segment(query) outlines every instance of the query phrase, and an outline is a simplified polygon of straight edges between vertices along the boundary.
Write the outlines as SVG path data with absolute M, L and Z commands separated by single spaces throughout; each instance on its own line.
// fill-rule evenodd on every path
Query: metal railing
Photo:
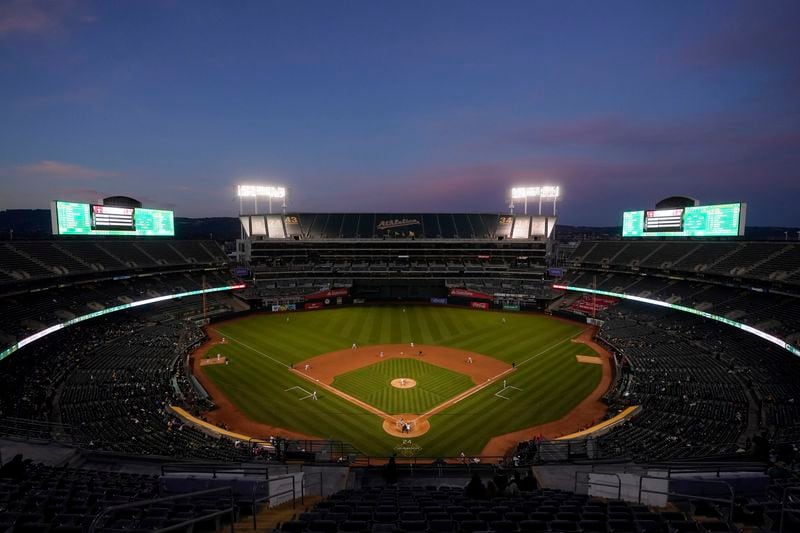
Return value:
M 291 467 L 290 465 L 273 465 L 269 466 L 257 464 L 244 464 L 184 463 L 169 463 L 161 466 L 161 475 L 174 474 L 211 474 L 212 479 L 216 479 L 218 475 L 227 474 L 234 475 L 257 476 L 267 479 L 271 472 L 279 471 L 289 475 Z
M 617 489 L 617 500 L 621 500 L 622 482 L 620 477 L 617 473 L 609 472 L 580 471 L 576 471 L 574 478 L 574 491 L 572 492 L 578 493 L 578 478 L 579 474 L 587 474 L 586 482 L 587 491 L 587 495 L 591 495 L 590 490 L 592 486 L 615 488 Z M 616 477 L 618 483 L 615 485 L 595 481 L 591 481 L 591 474 L 612 476 Z
M 219 487 L 221 488 L 210 489 L 147 500 L 111 506 L 106 508 L 96 515 L 89 528 L 88 533 L 94 533 L 99 529 L 103 519 L 111 513 L 123 510 L 149 506 L 150 505 L 172 501 L 199 497 L 214 494 L 228 493 L 230 500 L 230 507 L 225 509 L 210 512 L 198 517 L 188 519 L 176 524 L 161 528 L 157 531 L 164 533 L 170 531 L 183 529 L 196 523 L 230 514 L 230 533 L 234 533 L 234 524 L 236 517 L 236 506 L 232 487 Z
M 651 476 L 639 476 L 638 498 L 638 502 L 642 504 L 642 493 L 647 493 L 664 495 L 695 500 L 726 504 L 728 507 L 728 521 L 733 522 L 734 511 L 735 491 L 730 484 L 722 480 L 689 479 L 681 478 L 678 481 L 689 483 L 698 483 L 711 484 L 725 487 L 728 491 L 730 495 L 730 499 L 679 493 L 668 490 L 664 491 L 643 488 L 643 479 L 650 479 L 664 481 L 676 480 L 675 478 Z
M 290 474 L 304 471 L 304 464 L 283 464 L 275 463 L 271 464 L 253 463 L 168 463 L 161 466 L 161 475 L 174 474 L 211 474 L 213 480 L 219 475 L 225 474 L 251 476 L 259 476 L 265 479 L 271 475 Z
M 71 426 L 50 421 L 11 417 L 4 417 L 0 419 L 0 435 L 27 440 L 46 442 L 61 441 L 68 445 L 74 443 L 68 438 L 64 438 L 73 433 Z
M 668 463 L 665 464 L 653 463 L 646 465 L 651 468 L 664 469 L 668 478 L 675 474 L 686 474 L 699 473 L 714 474 L 717 478 L 724 472 L 764 472 L 767 466 L 762 463 L 752 462 L 732 462 L 728 461 L 712 462 L 704 461 L 703 464 L 694 464 L 686 463 L 682 464 Z
M 786 487 L 784 490 L 781 502 L 781 509 L 779 529 L 779 533 L 784 533 L 785 519 L 785 513 L 800 513 L 800 508 L 793 508 L 787 507 L 787 504 L 795 504 L 798 502 L 789 502 L 788 499 L 791 493 L 794 492 L 800 494 L 800 487 Z
M 262 503 L 267 502 L 274 498 L 287 495 L 292 493 L 292 509 L 296 508 L 297 497 L 295 476 L 291 475 L 287 475 L 265 480 L 254 484 L 252 494 L 252 513 L 253 529 L 257 529 L 257 506 Z M 287 490 L 282 492 L 273 494 L 270 489 L 270 483 L 284 480 L 291 479 L 292 483 L 291 490 Z M 259 486 L 266 485 L 266 495 L 262 496 L 257 496 Z M 303 492 L 303 483 L 301 483 L 301 504 L 304 503 Z
M 257 526 L 257 510 L 259 505 L 274 498 L 292 494 L 292 508 L 296 508 L 297 492 L 294 473 L 303 473 L 300 488 L 300 502 L 304 503 L 307 488 L 318 486 L 320 495 L 324 493 L 323 471 L 318 472 L 319 480 L 311 483 L 307 481 L 309 474 L 304 472 L 303 465 L 243 465 L 217 464 L 193 464 L 177 463 L 162 465 L 161 469 L 162 475 L 173 474 L 183 475 L 200 474 L 210 474 L 212 479 L 216 479 L 220 475 L 237 475 L 259 479 L 253 485 L 250 496 L 246 501 L 250 502 L 253 515 L 252 519 L 254 530 Z M 271 493 L 270 484 L 274 482 L 292 478 L 292 489 L 277 493 Z M 269 477 L 281 473 L 276 477 Z
M 452 467 L 485 467 L 498 465 L 501 460 L 505 461 L 508 457 L 498 456 L 433 457 L 413 456 L 395 456 L 394 458 L 398 467 L 406 465 L 423 466 L 433 466 L 445 468 Z M 371 466 L 378 466 L 386 464 L 392 458 L 388 457 L 378 457 L 366 456 L 361 459 L 360 465 Z

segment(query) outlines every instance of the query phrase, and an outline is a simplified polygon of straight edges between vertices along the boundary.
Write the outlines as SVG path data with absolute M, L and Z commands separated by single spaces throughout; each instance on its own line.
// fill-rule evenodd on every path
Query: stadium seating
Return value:
M 192 409 L 203 405 L 179 361 L 204 335 L 188 318 L 200 318 L 247 307 L 227 293 L 220 293 L 171 299 L 101 317 L 60 330 L 0 360 L 0 431 L 41 440 L 64 440 L 85 447 L 128 453 L 226 460 L 251 460 L 264 449 L 236 446 L 231 440 L 213 438 L 185 425 L 165 409 L 174 403 Z M 0 328 L 0 350 L 45 328 L 91 313 L 139 300 L 235 283 L 224 267 L 227 259 L 216 244 L 197 241 L 119 241 L 65 240 L 4 243 L 0 246 L 0 272 L 7 274 L 8 284 L 0 276 L 0 306 L 3 318 Z
M 600 265 L 624 270 L 634 268 L 646 272 L 704 273 L 705 275 L 764 281 L 789 285 L 800 285 L 800 245 L 784 242 L 674 241 L 661 242 L 643 241 L 582 241 L 572 254 L 572 264 L 579 268 Z
M 766 430 L 775 443 L 790 442 L 800 435 L 798 410 L 794 406 L 794 399 L 800 396 L 800 362 L 786 351 L 758 338 L 728 326 L 676 311 L 628 301 L 623 301 L 594 312 L 579 304 L 589 298 L 585 297 L 562 304 L 561 309 L 598 317 L 603 323 L 597 336 L 616 352 L 620 363 L 618 379 L 606 396 L 612 414 L 629 405 L 642 405 L 642 413 L 597 439 L 598 457 L 628 457 L 638 461 L 671 460 L 699 457 L 727 455 L 747 449 L 755 436 Z M 777 300 L 767 296 L 751 299 L 730 288 L 693 286 L 695 300 L 713 304 L 711 310 L 724 313 L 734 309 L 745 309 L 743 319 L 759 310 L 780 310 L 783 305 L 794 304 L 796 299 Z
M 388 236 L 392 238 L 467 239 L 493 239 L 497 230 L 498 216 L 493 214 L 422 214 L 324 213 L 315 214 L 290 214 L 285 217 L 296 220 L 297 224 L 287 224 L 287 236 L 305 239 L 381 239 Z M 406 221 L 410 224 L 399 223 L 396 230 L 385 231 L 378 223 L 380 221 Z M 407 229 L 413 226 L 413 231 Z
M 485 483 L 476 477 L 466 487 L 405 485 L 343 490 L 316 504 L 310 511 L 303 512 L 279 525 L 276 531 L 287 533 L 387 532 L 392 531 L 423 532 L 473 532 L 480 531 L 511 532 L 660 533 L 691 532 L 738 532 L 740 528 L 724 519 L 718 508 L 698 500 L 690 501 L 686 511 L 666 511 L 617 500 L 607 500 L 555 489 L 539 489 L 529 486 L 527 477 L 499 472 Z
M 154 475 L 63 467 L 45 466 L 15 459 L 0 469 L 0 531 L 34 533 L 87 533 L 102 510 L 125 504 L 139 503 L 136 507 L 108 512 L 96 523 L 98 532 L 145 531 L 159 530 L 196 520 L 195 530 L 213 530 L 229 523 L 237 518 L 240 510 L 250 510 L 241 495 L 235 493 L 231 496 L 222 491 L 213 494 L 201 495 L 164 492 L 160 478 Z M 233 513 L 216 513 L 230 508 L 233 504 Z M 188 530 L 186 525 L 178 530 Z
M 0 344 L 0 349 L 44 328 L 84 314 L 129 302 L 135 299 L 142 299 L 179 292 L 200 289 L 205 278 L 206 287 L 228 285 L 232 283 L 231 278 L 213 271 L 203 274 L 171 273 L 141 277 L 128 277 L 124 279 L 95 281 L 74 286 L 56 287 L 43 291 L 11 293 L 0 297 L 0 303 L 4 310 L 4 319 L 0 325 L 0 335 L 7 341 Z M 201 303 L 198 298 L 162 302 L 152 307 L 156 311 L 175 315 L 201 314 Z M 222 309 L 230 309 L 231 303 L 228 295 L 210 294 L 207 298 L 207 312 L 216 312 Z
M 20 351 L 0 363 L 0 416 L 38 420 L 45 424 L 50 420 L 57 420 L 63 425 L 55 429 L 72 442 L 94 449 L 149 455 L 204 458 L 210 460 L 252 460 L 257 457 L 251 447 L 237 447 L 233 441 L 211 437 L 186 425 L 166 410 L 172 404 L 192 406 L 198 402 L 197 397 L 183 370 L 183 355 L 203 338 L 201 330 L 187 322 L 152 325 L 150 312 L 121 313 L 69 328 Z
M 752 448 L 753 439 L 765 432 L 774 444 L 794 442 L 800 437 L 795 401 L 799 393 L 800 364 L 791 354 L 763 340 L 726 325 L 676 311 L 627 301 L 596 306 L 597 298 L 575 294 L 550 307 L 553 311 L 595 317 L 603 322 L 598 338 L 614 349 L 620 364 L 618 376 L 606 397 L 612 414 L 627 405 L 642 405 L 642 413 L 596 439 L 598 457 L 628 457 L 638 461 L 676 460 L 694 457 L 724 456 Z M 563 282 L 569 285 L 655 298 L 705 311 L 747 324 L 795 343 L 800 339 L 800 295 L 791 285 L 791 276 L 800 266 L 800 247 L 786 242 L 714 242 L 584 241 L 576 247 L 571 260 L 573 267 Z M 764 288 L 782 287 L 778 294 L 769 290 L 753 291 L 746 280 L 760 280 Z
M 137 269 L 152 269 L 156 267 L 170 265 L 224 265 L 228 260 L 217 244 L 207 241 L 104 241 L 60 240 L 56 241 L 18 241 L 2 243 L 0 247 L 0 292 L 3 285 L 16 281 L 55 278 L 67 278 L 71 276 Z

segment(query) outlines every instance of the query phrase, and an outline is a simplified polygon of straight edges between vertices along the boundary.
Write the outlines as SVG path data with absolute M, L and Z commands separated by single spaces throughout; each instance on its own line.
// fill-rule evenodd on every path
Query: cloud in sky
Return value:
M 84 23 L 94 22 L 97 18 L 89 12 L 85 2 L 77 0 L 58 0 L 54 1 L 32 0 L 6 0 L 0 4 L 0 37 L 23 36 L 47 36 L 65 32 L 69 23 L 76 21 Z
M 92 168 L 85 166 L 58 161 L 50 160 L 43 160 L 35 163 L 18 166 L 5 174 L 13 176 L 15 174 L 27 178 L 38 178 L 50 180 L 71 181 L 79 181 L 92 180 L 104 178 L 116 177 L 120 175 L 118 172 Z
M 540 123 L 530 126 L 520 126 L 499 134 L 493 142 L 516 144 L 524 146 L 602 147 L 614 150 L 658 151 L 715 150 L 738 152 L 743 149 L 795 148 L 800 137 L 800 124 L 791 120 L 787 121 L 769 114 L 728 112 L 723 114 L 696 115 L 680 119 L 658 119 L 636 118 L 621 114 L 594 115 Z

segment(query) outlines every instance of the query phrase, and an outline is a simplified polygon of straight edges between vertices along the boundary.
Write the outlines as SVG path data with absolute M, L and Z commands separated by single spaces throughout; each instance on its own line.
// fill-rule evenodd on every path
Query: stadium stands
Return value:
M 777 454 L 800 439 L 800 365 L 789 353 L 752 336 L 700 317 L 613 298 L 579 295 L 562 299 L 552 310 L 601 320 L 598 339 L 613 349 L 618 361 L 618 374 L 605 396 L 611 415 L 630 405 L 641 405 L 641 413 L 592 440 L 590 458 L 651 462 L 733 457 L 745 450 L 758 455 L 763 437 Z M 166 457 L 226 462 L 273 460 L 274 449 L 209 436 L 172 415 L 167 406 L 177 404 L 200 416 L 207 404 L 182 365 L 186 355 L 204 336 L 193 322 L 178 319 L 200 315 L 197 296 L 125 311 L 66 328 L 24 348 L 0 362 L 0 432 L 11 433 L 25 428 L 27 439 L 52 440 L 126 456 Z M 367 249 L 345 237 L 359 233 L 363 217 L 309 216 L 298 216 L 299 235 L 310 239 L 297 248 L 293 239 L 258 244 L 263 261 L 250 267 L 262 281 L 250 290 L 255 297 L 292 300 L 315 292 L 409 277 L 496 295 L 511 295 L 513 300 L 551 292 L 542 279 L 549 251 L 541 244 L 526 250 L 527 260 L 514 242 L 499 241 L 485 260 L 481 244 L 458 238 L 478 224 L 471 216 L 428 219 L 425 226 L 455 237 L 453 247 L 429 246 L 424 238 L 371 239 Z M 211 242 L 58 241 L 4 244 L 0 266 L 1 302 L 4 312 L 0 339 L 6 344 L 69 318 L 128 301 L 231 283 L 222 252 Z M 404 487 L 361 489 L 342 492 L 279 528 L 283 531 L 631 531 L 736 531 L 716 506 L 713 520 L 693 514 L 703 503 L 694 501 L 687 511 L 665 511 L 532 486 L 520 494 L 496 494 L 493 500 L 465 496 L 462 488 Z M 578 245 L 565 283 L 668 300 L 725 316 L 788 338 L 800 331 L 800 302 L 793 291 L 755 292 L 739 281 L 750 278 L 791 288 L 795 245 L 778 243 L 689 243 L 589 242 Z M 0 523 L 21 531 L 84 531 L 88 518 L 115 499 L 96 497 L 83 507 L 72 497 L 31 498 L 30 488 L 0 482 L 0 497 L 13 504 L 0 514 Z M 28 474 L 37 484 L 53 478 L 80 495 L 89 476 L 115 489 L 104 492 L 138 500 L 125 490 L 135 485 L 145 500 L 155 478 L 135 478 L 27 465 Z M 109 518 L 104 527 L 110 530 L 159 528 L 194 515 L 206 504 L 194 502 L 192 508 L 178 507 Z M 773 483 L 765 498 L 738 502 L 736 516 L 768 528 L 777 523 L 776 500 L 781 489 L 800 485 L 795 474 Z M 229 311 L 237 305 L 228 295 L 208 295 L 208 309 Z M 520 456 L 541 459 L 527 443 L 519 447 Z M 407 259 L 397 250 L 414 250 Z M 331 243 L 332 234 L 346 239 Z
M 649 533 L 662 532 L 734 532 L 739 530 L 725 515 L 725 509 L 698 499 L 687 501 L 684 510 L 653 509 L 644 505 L 592 497 L 564 490 L 536 488 L 532 477 L 499 472 L 485 482 L 476 475 L 465 487 L 441 486 L 399 486 L 352 489 L 341 491 L 281 525 L 278 530 L 285 533 L 387 531 L 472 532 L 478 531 L 521 532 Z M 744 504 L 738 509 L 744 513 Z
M 0 247 L 0 292 L 3 285 L 22 280 L 41 280 L 55 278 L 66 278 L 77 275 L 136 270 L 144 270 L 166 265 L 210 265 L 219 266 L 227 263 L 227 258 L 219 247 L 214 243 L 199 241 L 94 241 L 61 240 L 57 241 L 18 241 L 2 243 Z
M 364 239 L 405 238 L 450 239 L 494 239 L 498 232 L 502 232 L 498 226 L 498 214 L 465 214 L 435 213 L 419 214 L 327 213 L 290 213 L 283 217 L 287 236 L 305 239 Z
M 661 242 L 643 241 L 582 241 L 572 255 L 572 266 L 583 268 L 602 265 L 611 268 L 627 269 L 634 268 L 644 272 L 702 273 L 712 277 L 731 278 L 776 283 L 780 285 L 800 285 L 800 245 L 786 242 L 672 241 Z
M 543 287 L 551 244 L 548 236 L 555 217 L 519 217 L 479 214 L 385 214 L 317 213 L 241 217 L 249 238 L 240 243 L 240 252 L 253 274 L 255 286 L 247 294 L 265 305 L 302 302 L 303 291 L 285 291 L 284 281 L 295 287 L 340 286 L 348 287 L 352 297 L 429 299 L 445 297 L 449 287 L 473 288 L 478 286 L 499 295 L 513 293 L 521 300 L 543 300 L 550 295 Z M 265 233 L 262 229 L 270 227 L 278 228 Z
M 167 406 L 174 403 L 192 409 L 198 400 L 180 359 L 204 334 L 184 318 L 198 318 L 245 307 L 224 293 L 207 294 L 204 309 L 200 296 L 171 299 L 81 323 L 59 331 L 25 347 L 0 362 L 0 428 L 13 432 L 25 428 L 26 436 L 45 440 L 60 439 L 87 447 L 130 453 L 225 460 L 252 459 L 252 451 L 187 427 L 168 412 Z M 5 348 L 44 329 L 84 315 L 138 300 L 236 283 L 224 268 L 226 257 L 214 243 L 169 241 L 45 241 L 3 243 L 2 266 L 13 282 L 0 285 L 0 305 L 4 311 L 0 329 L 0 348 Z M 110 277 L 104 272 L 113 270 L 115 275 Z
M 765 432 L 772 443 L 794 442 L 800 434 L 794 402 L 800 390 L 796 385 L 800 364 L 789 352 L 735 328 L 676 311 L 629 301 L 596 306 L 598 296 L 584 295 L 567 298 L 552 307 L 554 311 L 595 317 L 603 323 L 597 337 L 614 349 L 619 365 L 615 384 L 606 396 L 613 414 L 626 405 L 642 405 L 642 413 L 596 439 L 597 457 L 629 457 L 639 461 L 666 460 L 728 455 L 753 448 L 753 439 Z M 796 245 L 783 243 L 686 242 L 599 242 L 581 242 L 572 257 L 573 268 L 563 284 L 653 298 L 691 307 L 747 324 L 796 343 L 800 333 L 800 296 L 786 283 L 787 292 L 755 291 L 741 280 L 757 275 L 765 288 L 786 278 L 777 272 L 793 271 L 800 263 Z
M 35 464 L 15 458 L 0 469 L 0 495 L 2 502 L 0 509 L 0 530 L 33 533 L 59 532 L 64 533 L 86 533 L 94 525 L 97 532 L 150 531 L 174 527 L 181 531 L 194 525 L 199 530 L 214 530 L 235 521 L 242 510 L 250 510 L 251 502 L 245 503 L 240 494 L 222 490 L 209 493 L 168 493 L 164 491 L 162 480 L 156 475 L 50 466 Z M 124 509 L 111 510 L 125 504 L 137 504 Z

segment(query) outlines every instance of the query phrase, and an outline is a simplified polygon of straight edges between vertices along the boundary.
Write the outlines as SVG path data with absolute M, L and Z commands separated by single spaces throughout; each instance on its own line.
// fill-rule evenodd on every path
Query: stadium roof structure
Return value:
M 497 214 L 460 213 L 292 213 L 283 215 L 241 215 L 240 219 L 244 235 L 256 239 L 372 239 L 395 238 L 461 239 L 533 239 L 544 240 L 551 236 L 556 223 L 556 216 L 540 216 Z

